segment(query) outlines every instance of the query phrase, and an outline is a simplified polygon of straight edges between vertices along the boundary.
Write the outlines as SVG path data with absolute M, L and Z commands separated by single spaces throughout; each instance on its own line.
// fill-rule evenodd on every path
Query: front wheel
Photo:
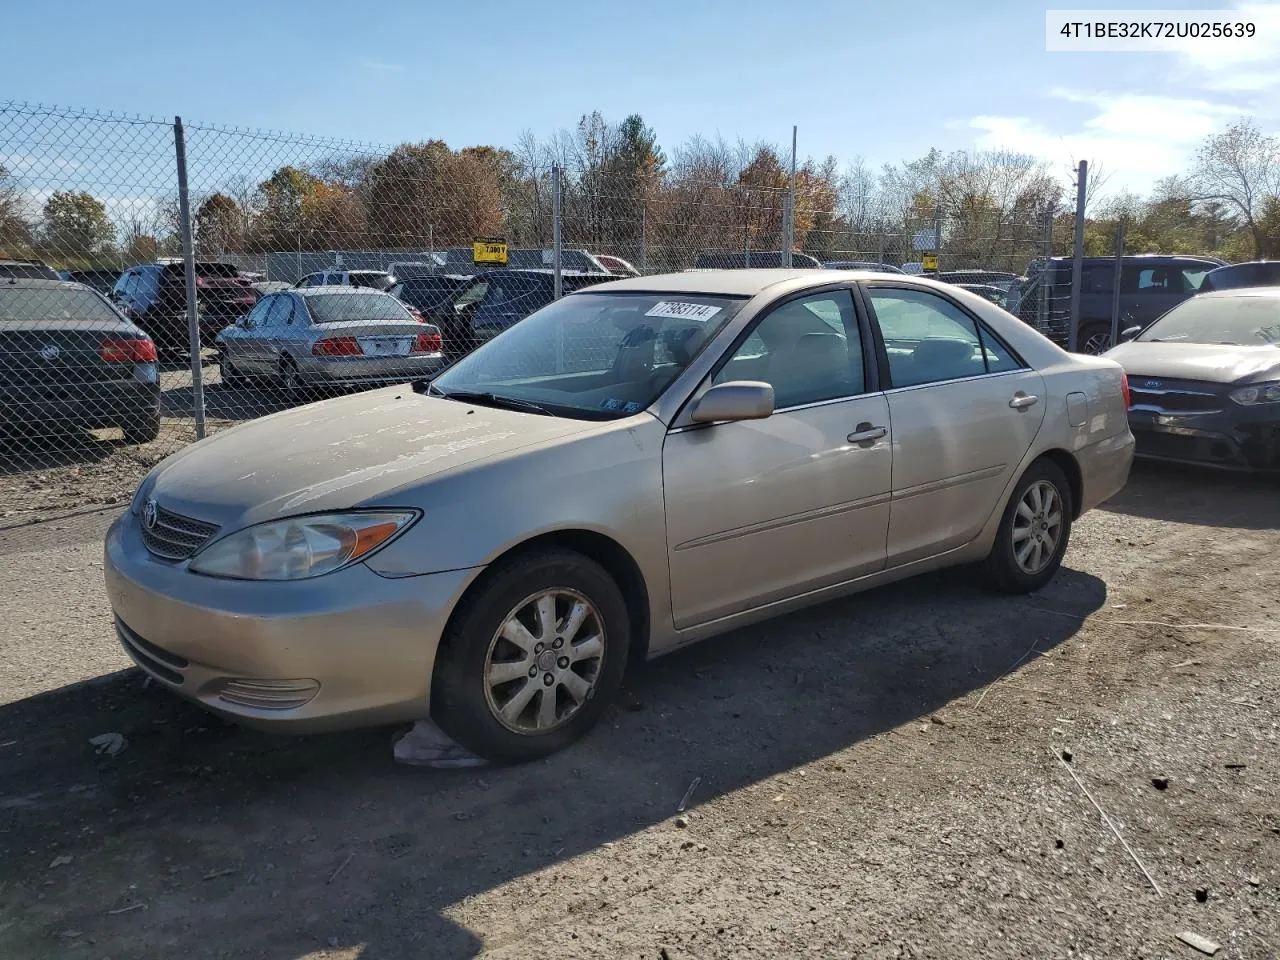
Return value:
M 442 639 L 432 683 L 432 716 L 442 730 L 473 753 L 495 762 L 519 762 L 542 757 L 568 746 L 592 728 L 617 693 L 623 676 L 631 636 L 625 600 L 612 578 L 597 564 L 576 552 L 549 550 L 521 555 L 493 569 L 461 603 Z
M 1070 487 L 1061 469 L 1050 460 L 1039 460 L 1031 465 L 1016 486 L 1007 506 L 986 564 L 987 577 L 994 588 L 1007 593 L 1031 593 L 1046 585 L 1058 571 L 1068 544 L 1072 522 L 1073 505 Z
M 122 428 L 124 440 L 131 445 L 139 445 L 151 442 L 157 439 L 161 430 L 161 418 L 157 411 L 154 415 L 148 415 L 142 418 L 128 422 Z

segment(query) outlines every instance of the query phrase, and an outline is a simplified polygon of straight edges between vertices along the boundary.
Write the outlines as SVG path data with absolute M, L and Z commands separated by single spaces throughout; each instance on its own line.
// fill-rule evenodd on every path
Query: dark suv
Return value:
M 1174 306 L 1197 293 L 1207 274 L 1224 263 L 1219 259 L 1207 257 L 1160 255 L 1135 255 L 1122 258 L 1120 294 L 1120 330 L 1137 325 L 1145 327 Z M 1067 346 L 1069 335 L 1073 260 L 1069 256 L 1031 261 L 1016 312 L 1020 318 L 1060 345 Z M 1077 348 L 1081 353 L 1101 354 L 1111 347 L 1111 322 L 1114 294 L 1115 257 L 1083 257 L 1080 314 Z
M 160 352 L 172 357 L 188 351 L 189 345 L 184 264 L 180 261 L 164 261 L 130 267 L 122 274 L 109 296 L 125 314 L 151 336 Z M 257 301 L 258 293 L 233 264 L 197 261 L 195 265 L 201 346 L 212 346 L 217 334 L 251 309 Z
M 58 273 L 42 261 L 37 259 L 27 260 L 0 260 L 0 278 L 11 279 L 39 279 L 60 280 Z
M 450 360 L 471 350 L 554 300 L 554 278 L 551 271 L 532 269 L 499 269 L 485 272 L 474 277 L 453 302 L 452 307 L 438 323 L 443 328 L 445 357 Z M 594 284 L 619 279 L 606 273 L 562 271 L 562 293 L 568 293 Z

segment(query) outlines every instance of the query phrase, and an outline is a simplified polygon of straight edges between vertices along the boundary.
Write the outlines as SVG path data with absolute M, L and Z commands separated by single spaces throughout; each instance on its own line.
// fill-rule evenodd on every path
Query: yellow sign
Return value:
M 498 238 L 482 238 L 473 241 L 473 263 L 478 264 L 494 264 L 505 266 L 508 262 L 508 246 L 505 240 Z
M 924 271 L 938 271 L 938 257 L 934 254 L 924 254 L 922 258 L 922 266 Z

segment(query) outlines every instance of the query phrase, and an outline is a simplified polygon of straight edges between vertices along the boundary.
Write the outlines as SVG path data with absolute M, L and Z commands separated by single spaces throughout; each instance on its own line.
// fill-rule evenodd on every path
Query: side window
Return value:
M 284 295 L 279 298 L 283 304 L 280 315 L 280 325 L 293 325 L 298 312 L 297 309 L 297 302 L 293 296 Z
M 775 392 L 775 406 L 779 409 L 862 394 L 865 390 L 862 345 L 850 293 L 845 290 L 818 294 L 783 303 L 764 317 L 713 378 L 713 384 L 741 380 L 760 380 L 771 384 Z
M 249 312 L 245 318 L 245 327 L 248 329 L 256 329 L 262 326 L 273 301 L 273 298 L 262 298 Z
M 1207 274 L 1211 268 L 1207 266 L 1203 267 L 1197 266 L 1185 268 L 1181 269 L 1182 286 L 1181 288 L 1183 292 L 1194 292 L 1200 289 Z
M 282 326 L 282 322 L 289 309 L 287 296 L 277 296 L 272 298 L 265 318 L 261 326 L 273 331 Z
M 870 287 L 867 292 L 885 343 L 893 387 L 913 386 L 984 375 L 990 362 L 992 372 L 1019 367 L 1007 349 L 991 338 L 984 344 L 974 319 L 943 298 L 925 291 Z
M 1114 265 L 1091 265 L 1084 268 L 1084 275 L 1083 290 L 1088 293 L 1097 294 L 1112 294 L 1114 290 Z

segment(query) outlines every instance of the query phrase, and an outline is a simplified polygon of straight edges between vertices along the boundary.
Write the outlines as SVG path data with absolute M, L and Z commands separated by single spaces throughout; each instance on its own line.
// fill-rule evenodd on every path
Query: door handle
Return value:
M 1034 395 L 1029 395 L 1019 392 L 1009 401 L 1009 407 L 1020 410 L 1029 408 L 1038 402 L 1038 397 Z
M 870 422 L 858 423 L 856 430 L 847 436 L 847 442 L 868 446 L 872 445 L 875 441 L 887 435 L 887 428 L 883 426 L 873 426 Z

